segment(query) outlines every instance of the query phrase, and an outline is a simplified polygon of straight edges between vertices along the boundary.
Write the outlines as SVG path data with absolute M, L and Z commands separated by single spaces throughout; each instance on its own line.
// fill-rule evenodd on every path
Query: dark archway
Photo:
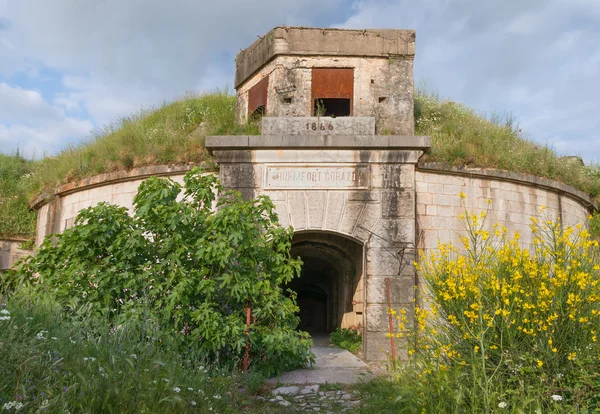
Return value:
M 327 333 L 338 327 L 351 328 L 363 328 L 363 245 L 355 241 L 340 235 L 322 232 L 302 232 L 294 235 L 291 252 L 294 257 L 300 257 L 304 263 L 302 269 L 300 277 L 293 280 L 287 287 L 297 292 L 297 302 L 300 309 L 299 315 L 300 323 L 299 328 L 312 334 Z

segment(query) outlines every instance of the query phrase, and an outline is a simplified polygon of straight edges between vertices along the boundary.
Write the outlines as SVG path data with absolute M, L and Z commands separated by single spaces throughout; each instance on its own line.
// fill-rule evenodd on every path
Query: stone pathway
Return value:
M 372 378 L 372 373 L 369 366 L 363 361 L 348 351 L 334 346 L 330 346 L 328 337 L 315 336 L 313 339 L 313 352 L 316 357 L 316 361 L 312 368 L 300 369 L 282 374 L 280 377 L 270 379 L 269 382 L 276 384 L 326 384 L 342 383 L 349 384 Z
M 274 389 L 271 393 L 273 398 L 268 398 L 270 402 L 302 412 L 315 412 L 334 413 L 345 412 L 357 408 L 360 403 L 360 396 L 358 391 L 347 392 L 342 390 L 336 390 L 320 391 L 320 385 L 316 384 L 315 385 L 295 386 L 285 386 Z M 261 399 L 266 399 L 263 397 L 257 397 Z
M 271 393 L 270 397 L 257 397 L 292 410 L 302 412 L 317 412 L 332 413 L 345 412 L 357 408 L 360 403 L 360 396 L 358 391 L 344 391 L 342 385 L 332 385 L 336 384 L 352 384 L 365 380 L 371 379 L 374 374 L 366 363 L 348 351 L 331 345 L 328 337 L 324 336 L 313 337 L 313 352 L 317 358 L 312 368 L 300 369 L 285 373 L 278 377 L 267 380 L 272 384 L 279 385 Z

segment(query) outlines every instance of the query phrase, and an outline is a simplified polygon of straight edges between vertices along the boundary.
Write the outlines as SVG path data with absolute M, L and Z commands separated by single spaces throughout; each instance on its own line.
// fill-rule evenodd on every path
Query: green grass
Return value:
M 416 135 L 432 136 L 432 145 L 430 151 L 421 158 L 420 162 L 439 162 L 452 166 L 461 166 L 498 169 L 525 173 L 553 179 L 573 186 L 595 197 L 600 196 L 600 168 L 596 166 L 583 167 L 575 162 L 566 162 L 552 149 L 524 138 L 510 116 L 487 119 L 466 106 L 450 101 L 441 100 L 436 96 L 418 90 L 415 95 L 415 123 Z
M 176 335 L 158 330 L 151 317 L 115 327 L 103 320 L 90 318 L 83 308 L 77 315 L 65 315 L 50 296 L 34 295 L 22 288 L 16 295 L 4 300 L 0 297 L 0 412 L 5 404 L 24 404 L 18 412 L 37 412 L 60 413 L 70 412 L 161 413 L 172 412 L 227 413 L 245 412 L 264 413 L 279 413 L 283 407 L 254 398 L 256 393 L 270 393 L 262 376 L 251 372 L 244 374 L 214 365 L 205 364 L 202 355 L 191 348 L 181 350 Z
M 28 200 L 23 188 L 28 186 L 32 171 L 34 167 L 33 162 L 24 159 L 18 155 L 6 155 L 0 154 L 0 238 L 6 238 L 18 236 L 23 237 L 30 237 L 34 235 L 36 214 L 28 209 Z
M 151 165 L 198 163 L 212 160 L 203 145 L 206 135 L 243 134 L 258 134 L 258 128 L 254 124 L 239 126 L 234 124 L 235 97 L 226 91 L 217 91 L 212 93 L 197 95 L 188 95 L 177 101 L 141 112 L 94 133 L 92 137 L 78 144 L 65 149 L 55 156 L 45 158 L 35 163 L 32 178 L 27 193 L 33 198 L 41 192 L 53 189 L 56 185 L 69 182 L 98 174 Z

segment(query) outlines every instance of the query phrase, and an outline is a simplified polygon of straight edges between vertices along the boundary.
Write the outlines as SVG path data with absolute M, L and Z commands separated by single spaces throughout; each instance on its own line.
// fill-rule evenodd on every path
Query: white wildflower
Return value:
M 2 408 L 6 410 L 10 410 L 13 408 L 17 411 L 21 409 L 24 405 L 20 402 L 15 401 L 11 401 L 13 402 L 5 403 Z
M 194 406 L 198 404 L 196 402 L 192 400 L 191 403 L 192 406 Z
M 0 314 L 8 315 L 11 313 L 7 310 L 5 309 L 1 309 L 3 310 L 0 310 Z
M 182 390 L 178 387 L 174 387 L 173 390 L 174 391 L 177 393 L 178 393 Z
M 189 390 L 187 391 L 192 391 L 193 393 L 194 389 L 191 387 L 186 388 Z
M 36 339 L 41 340 L 47 339 L 45 338 L 47 337 L 43 336 L 49 332 L 47 331 L 42 330 L 36 334 Z
M 553 400 L 559 402 L 557 401 L 561 401 L 563 400 L 562 396 L 558 395 L 552 395 L 551 397 Z
M 505 408 L 507 407 L 507 403 L 503 401 L 499 403 L 498 406 L 500 408 Z
M 0 316 L 0 321 L 10 320 L 12 318 L 9 316 Z
M 51 337 L 52 340 L 56 340 L 59 338 L 55 337 Z
M 212 398 L 217 399 L 221 399 L 221 396 L 217 394 L 212 396 L 214 397 Z

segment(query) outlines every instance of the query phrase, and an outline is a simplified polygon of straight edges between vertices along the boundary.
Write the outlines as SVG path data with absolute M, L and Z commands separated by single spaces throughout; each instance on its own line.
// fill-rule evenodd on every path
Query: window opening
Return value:
M 321 99 L 315 99 L 314 102 L 313 115 L 318 116 L 343 117 L 352 115 L 350 109 L 351 104 L 351 100 L 342 98 L 325 98 Z

